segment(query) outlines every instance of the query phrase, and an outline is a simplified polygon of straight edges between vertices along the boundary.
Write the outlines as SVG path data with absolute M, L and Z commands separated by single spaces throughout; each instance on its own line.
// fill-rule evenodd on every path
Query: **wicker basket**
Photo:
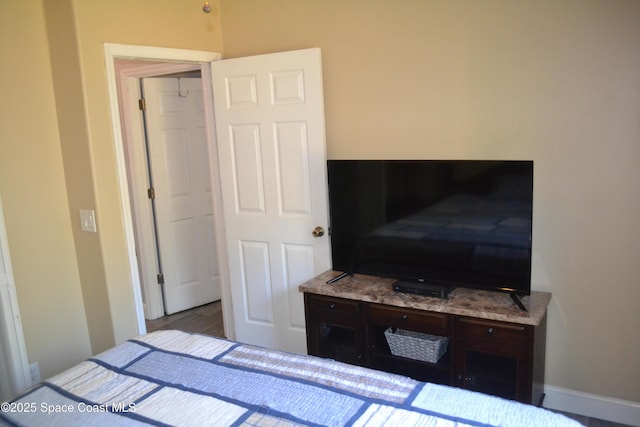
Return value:
M 422 361 L 432 363 L 436 363 L 445 352 L 447 348 L 448 338 L 434 335 L 399 329 L 395 330 L 388 328 L 384 333 L 390 348 L 393 355 Z

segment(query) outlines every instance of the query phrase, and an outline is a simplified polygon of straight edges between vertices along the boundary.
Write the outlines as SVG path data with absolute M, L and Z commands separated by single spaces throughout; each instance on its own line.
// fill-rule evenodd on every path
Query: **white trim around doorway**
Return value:
M 0 402 L 8 401 L 17 395 L 33 385 L 17 297 L 8 243 L 8 237 L 3 214 L 2 200 L 0 197 Z
M 215 147 L 215 124 L 213 108 L 213 94 L 211 82 L 211 62 L 222 59 L 220 53 L 201 51 L 105 43 L 104 47 L 110 105 L 118 181 L 123 212 L 123 222 L 129 261 L 130 277 L 134 298 L 138 328 L 140 334 L 146 333 L 144 306 L 136 248 L 134 229 L 134 215 L 131 204 L 129 182 L 127 171 L 126 149 L 122 133 L 123 126 L 118 98 L 116 60 L 149 61 L 168 63 L 164 65 L 148 66 L 147 71 L 160 74 L 166 70 L 171 69 L 200 67 L 204 85 L 212 89 L 205 92 L 205 111 L 207 118 L 207 138 Z M 231 339 L 235 336 L 234 331 L 227 265 L 225 253 L 224 231 L 219 183 L 217 176 L 217 167 L 211 167 L 216 237 L 216 246 L 219 254 L 221 290 L 225 336 Z M 218 164 L 217 149 L 209 150 L 210 162 L 212 166 Z M 143 77 L 145 72 L 135 77 Z

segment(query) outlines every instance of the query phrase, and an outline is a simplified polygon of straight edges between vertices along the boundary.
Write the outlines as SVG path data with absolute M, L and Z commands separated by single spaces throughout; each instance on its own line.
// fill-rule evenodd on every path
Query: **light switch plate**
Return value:
M 95 212 L 92 210 L 80 210 L 80 214 L 81 226 L 82 231 L 91 232 L 96 232 Z

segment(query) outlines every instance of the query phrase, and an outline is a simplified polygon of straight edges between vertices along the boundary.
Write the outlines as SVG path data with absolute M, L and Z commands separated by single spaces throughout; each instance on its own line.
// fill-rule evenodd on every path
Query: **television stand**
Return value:
M 511 298 L 518 307 L 525 312 L 527 312 L 528 311 L 526 307 L 521 300 L 519 295 L 516 293 L 510 293 L 510 296 Z
M 298 286 L 304 294 L 307 348 L 309 354 L 408 376 L 418 380 L 444 384 L 482 392 L 531 404 L 541 404 L 543 395 L 546 330 L 546 311 L 551 297 L 550 293 L 535 291 L 521 298 L 528 308 L 526 312 L 515 306 L 506 293 L 456 287 L 446 299 L 393 291 L 394 279 L 353 274 L 331 285 L 325 283 L 338 275 L 339 271 L 328 271 Z M 429 345 L 429 340 L 446 338 L 446 352 L 434 361 L 426 361 L 392 347 L 387 339 L 388 332 L 398 329 L 424 334 L 420 346 Z

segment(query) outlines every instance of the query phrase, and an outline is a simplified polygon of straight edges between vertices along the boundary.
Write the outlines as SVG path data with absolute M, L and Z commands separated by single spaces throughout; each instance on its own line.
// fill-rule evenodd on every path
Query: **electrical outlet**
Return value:
M 30 368 L 32 383 L 35 384 L 39 383 L 41 380 L 40 372 L 39 368 L 39 364 L 36 362 L 30 365 Z

